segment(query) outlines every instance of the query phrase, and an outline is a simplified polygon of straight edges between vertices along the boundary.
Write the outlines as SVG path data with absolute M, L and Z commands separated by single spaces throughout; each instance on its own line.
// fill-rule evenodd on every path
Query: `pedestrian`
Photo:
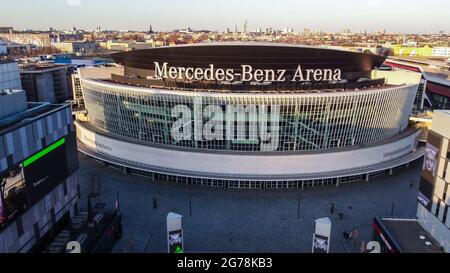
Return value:
M 343 218 L 343 214 L 344 213 L 340 212 L 338 214 L 340 220 L 344 219 Z
M 344 239 L 347 240 L 349 239 L 349 233 L 345 231 L 344 230 L 343 235 Z
M 332 204 L 331 202 L 330 213 L 333 214 L 334 212 L 334 210 L 335 206 L 334 201 Z
M 354 244 L 356 247 L 357 241 L 359 238 L 359 233 L 358 229 L 354 229 L 356 230 L 352 231 L 352 239 L 354 240 Z
M 360 253 L 366 253 L 366 244 L 364 240 L 361 241 L 360 249 Z

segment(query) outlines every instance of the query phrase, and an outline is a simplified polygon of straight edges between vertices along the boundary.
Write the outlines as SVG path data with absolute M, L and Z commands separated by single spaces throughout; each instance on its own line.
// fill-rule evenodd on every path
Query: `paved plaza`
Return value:
M 100 184 L 100 196 L 93 200 L 103 202 L 113 208 L 117 191 L 120 196 L 120 206 L 124 219 L 124 234 L 122 239 L 116 243 L 113 252 L 167 252 L 166 237 L 166 214 L 172 211 L 183 215 L 185 252 L 311 252 L 314 218 L 329 217 L 332 221 L 331 252 L 359 252 L 360 240 L 369 241 L 372 234 L 371 224 L 374 216 L 390 216 L 393 210 L 395 217 L 414 217 L 417 209 L 416 197 L 421 169 L 420 160 L 390 176 L 375 178 L 369 182 L 361 182 L 343 185 L 338 188 L 331 186 L 309 188 L 304 191 L 298 190 L 267 191 L 253 190 L 225 190 L 170 184 L 155 183 L 146 178 L 133 175 L 125 175 L 121 172 L 105 166 L 92 159 L 80 156 L 79 179 L 82 193 L 81 208 L 86 207 L 87 201 L 86 196 L 93 188 L 96 192 Z M 358 229 L 358 239 L 354 241 L 344 240 L 342 235 L 344 231 L 348 232 Z M 92 177 L 100 178 L 101 183 L 92 183 Z M 334 203 L 334 213 L 330 213 L 331 203 Z M 337 216 L 340 211 L 343 215 L 342 220 Z

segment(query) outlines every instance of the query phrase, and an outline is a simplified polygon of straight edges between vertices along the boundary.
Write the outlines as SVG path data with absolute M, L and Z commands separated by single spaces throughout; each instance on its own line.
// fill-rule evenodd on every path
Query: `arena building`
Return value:
M 228 188 L 254 188 L 258 189 L 301 188 L 370 180 L 370 178 L 382 174 L 393 174 L 394 170 L 423 156 L 423 148 L 417 148 L 419 131 L 407 125 L 417 90 L 417 85 L 409 84 L 394 85 L 386 84 L 384 79 L 371 78 L 372 71 L 383 64 L 385 58 L 381 56 L 322 48 L 277 44 L 231 43 L 213 43 L 157 48 L 118 53 L 113 56 L 119 67 L 89 68 L 80 70 L 80 78 L 87 114 L 76 122 L 79 151 L 129 173 L 147 176 L 154 180 Z

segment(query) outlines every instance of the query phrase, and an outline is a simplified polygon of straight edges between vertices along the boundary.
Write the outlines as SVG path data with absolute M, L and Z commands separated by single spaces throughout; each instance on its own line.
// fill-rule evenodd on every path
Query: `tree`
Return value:
M 97 195 L 99 199 L 99 201 L 101 200 L 100 198 L 103 191 L 104 181 L 102 176 L 96 171 L 91 168 L 92 169 L 89 169 L 87 173 L 89 185 L 90 185 L 89 194 Z

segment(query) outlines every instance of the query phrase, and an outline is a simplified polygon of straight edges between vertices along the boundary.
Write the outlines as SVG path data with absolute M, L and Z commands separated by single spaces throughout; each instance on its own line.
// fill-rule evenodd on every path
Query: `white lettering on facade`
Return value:
M 214 64 L 210 64 L 207 69 L 196 67 L 170 67 L 166 61 L 162 65 L 158 62 L 154 62 L 155 66 L 154 73 L 154 78 L 165 79 L 182 79 L 193 80 L 224 81 L 234 81 L 238 80 L 248 82 L 282 82 L 286 81 L 286 69 L 255 69 L 250 65 L 245 64 L 241 65 L 240 71 L 236 71 L 233 69 L 229 69 L 215 68 Z M 340 69 L 309 69 L 303 70 L 299 64 L 291 80 L 293 82 L 305 82 L 314 81 L 318 82 L 323 81 L 340 81 L 341 79 L 342 73 Z

